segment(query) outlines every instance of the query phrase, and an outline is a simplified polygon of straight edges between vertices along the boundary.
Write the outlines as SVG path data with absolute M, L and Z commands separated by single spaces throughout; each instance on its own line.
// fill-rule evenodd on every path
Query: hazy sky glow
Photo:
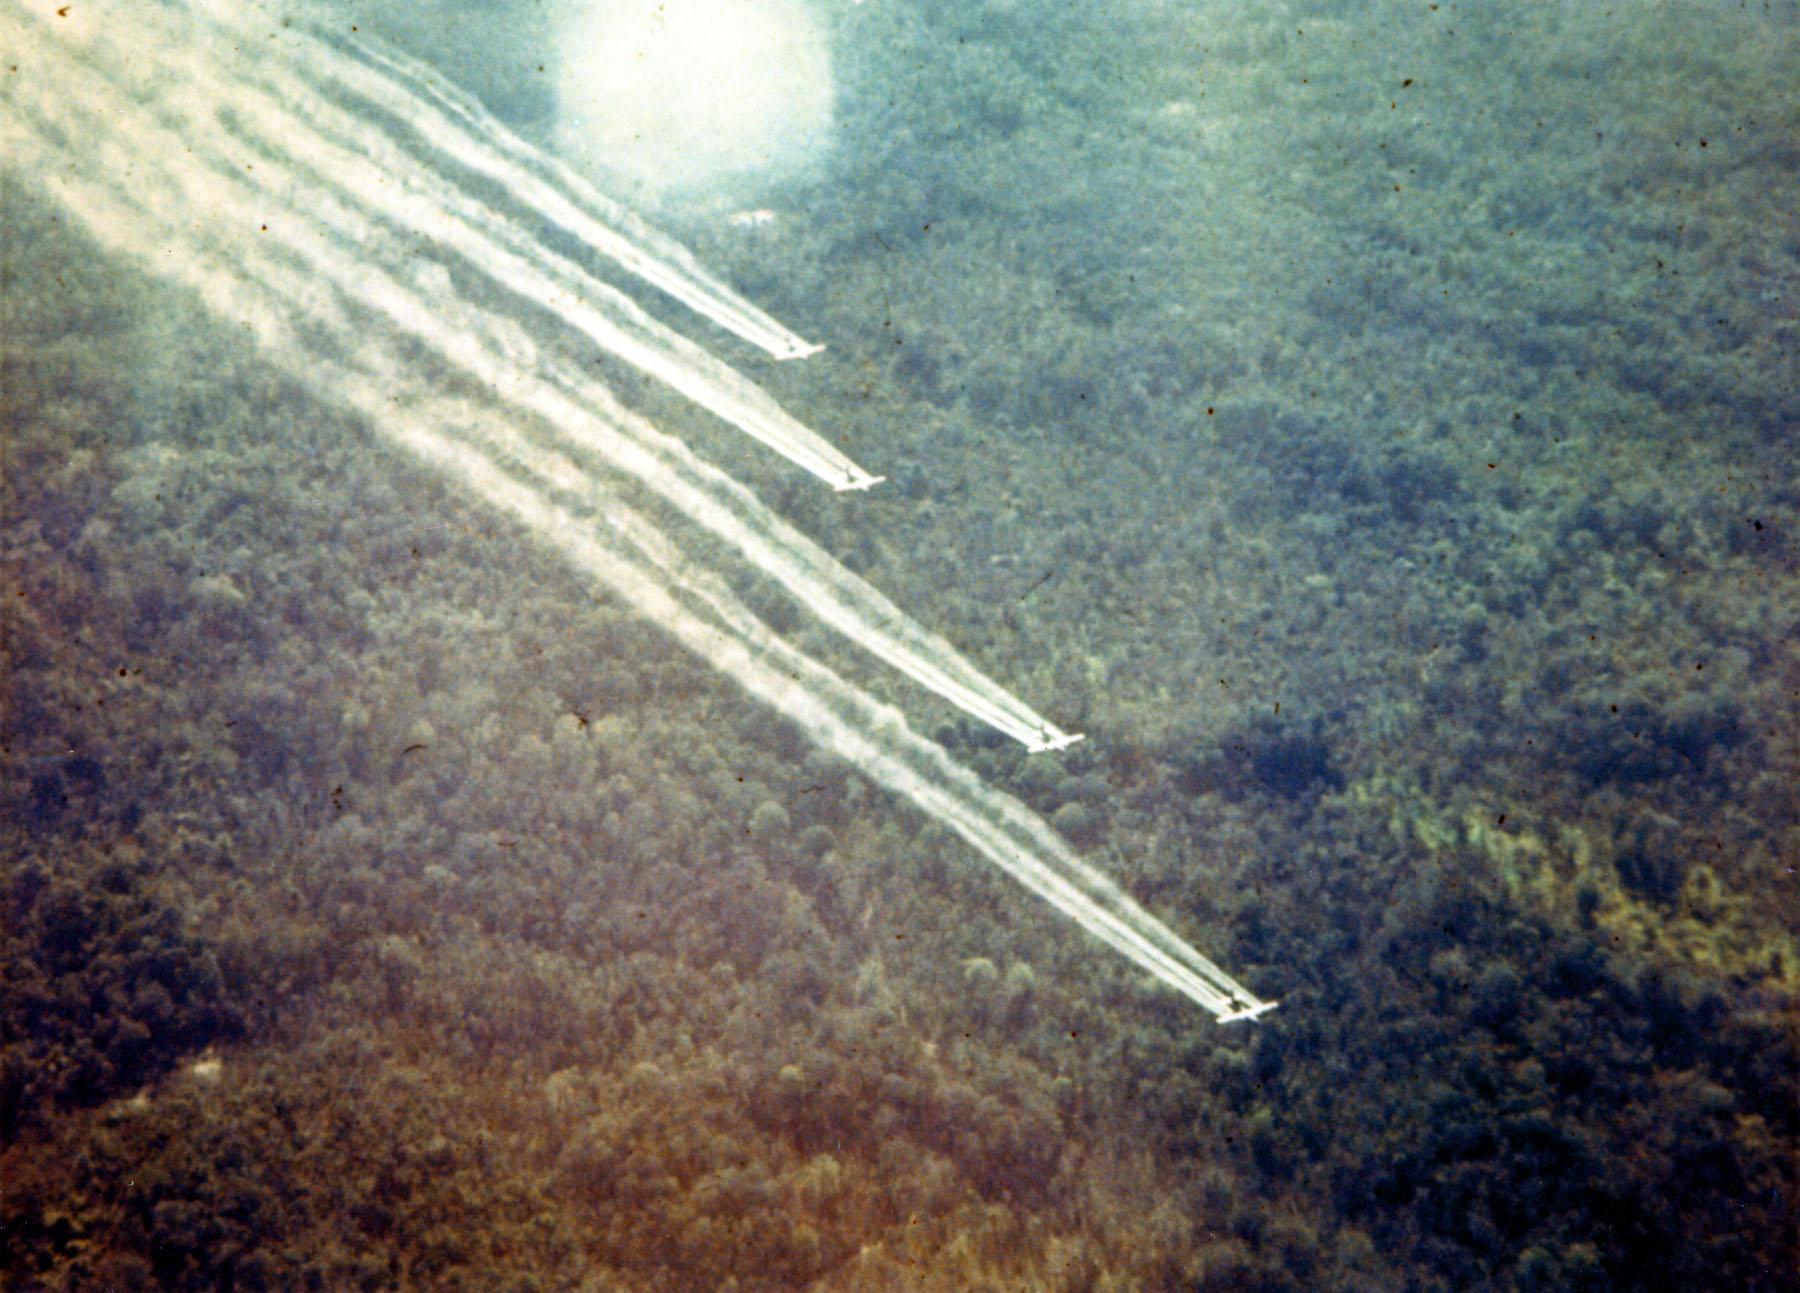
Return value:
M 555 77 L 558 106 L 557 142 L 564 155 L 600 174 L 621 177 L 651 192 L 701 188 L 745 175 L 792 173 L 828 145 L 833 99 L 831 61 L 822 29 L 799 0 L 568 0 L 559 23 L 560 62 Z

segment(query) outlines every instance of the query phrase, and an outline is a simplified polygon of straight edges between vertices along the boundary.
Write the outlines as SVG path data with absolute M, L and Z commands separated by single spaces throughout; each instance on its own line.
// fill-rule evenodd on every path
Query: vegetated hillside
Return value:
M 1794 1267 L 1796 714 L 1793 340 L 1793 101 L 1772 51 L 1793 27 L 1558 30 L 1536 15 L 1506 33 L 1369 4 L 1332 19 L 1243 17 L 1175 41 L 1164 28 L 1028 30 L 1001 7 L 861 6 L 871 66 L 848 78 L 850 126 L 938 169 L 871 163 L 756 245 L 717 239 L 708 255 L 834 343 L 819 360 L 766 373 L 788 402 L 894 478 L 868 499 L 838 500 L 753 462 L 760 487 L 873 582 L 1091 738 L 1058 759 L 1028 759 L 896 689 L 960 756 L 1035 807 L 1205 950 L 1284 1006 L 1256 1029 L 1220 1029 L 1138 977 L 591 592 L 519 537 L 266 371 L 237 336 L 73 238 L 14 185 L 4 191 L 6 679 L 0 949 L 0 1272 L 17 1288 L 1378 1289 L 1779 1288 Z M 954 50 L 919 100 L 874 94 L 909 50 Z M 1390 107 L 1450 80 L 1490 114 Z M 1596 103 L 1628 118 L 1585 151 Z M 769 607 L 812 650 L 834 649 L 784 606 Z

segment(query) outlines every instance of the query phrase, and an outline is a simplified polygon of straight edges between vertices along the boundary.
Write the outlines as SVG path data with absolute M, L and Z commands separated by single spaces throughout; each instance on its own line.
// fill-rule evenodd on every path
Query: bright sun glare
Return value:
M 630 181 L 650 193 L 703 188 L 747 176 L 791 173 L 822 152 L 829 140 L 833 92 L 829 53 L 822 28 L 800 0 L 568 0 L 561 24 L 557 135 L 562 153 L 591 170 Z

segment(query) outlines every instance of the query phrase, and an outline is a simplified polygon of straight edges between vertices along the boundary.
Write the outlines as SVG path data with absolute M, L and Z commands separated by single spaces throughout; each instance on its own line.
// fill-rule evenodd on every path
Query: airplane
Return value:
M 1084 734 L 1059 733 L 1052 737 L 1050 728 L 1046 727 L 1040 729 L 1039 739 L 1026 742 L 1028 752 L 1033 753 L 1048 752 L 1065 748 L 1084 739 Z
M 1243 1020 L 1254 1020 L 1279 1005 L 1279 1001 L 1268 1001 L 1249 1006 L 1245 1006 L 1231 1012 L 1217 1016 L 1217 1021 L 1222 1024 Z

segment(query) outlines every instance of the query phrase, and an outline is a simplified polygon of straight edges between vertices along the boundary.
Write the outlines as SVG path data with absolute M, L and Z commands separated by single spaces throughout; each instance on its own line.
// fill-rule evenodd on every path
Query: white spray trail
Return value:
M 782 360 L 803 357 L 820 351 L 746 301 L 699 264 L 688 250 L 651 227 L 627 208 L 597 191 L 573 169 L 524 143 L 467 94 L 424 65 L 365 42 L 341 40 L 321 23 L 306 28 L 315 39 L 329 43 L 340 57 L 332 69 L 337 82 L 367 103 L 398 115 L 440 154 L 503 186 L 588 247 L 604 255 L 707 318 Z M 227 3 L 219 6 L 222 16 L 245 15 L 244 8 Z M 269 29 L 252 27 L 251 32 L 268 37 Z
M 1078 857 L 1028 809 L 989 788 L 907 728 L 902 718 L 783 640 L 745 608 L 724 580 L 632 509 L 581 458 L 592 452 L 614 470 L 625 445 L 648 462 L 636 475 L 677 505 L 714 508 L 718 524 L 752 532 L 761 515 L 657 445 L 662 438 L 621 409 L 573 364 L 538 359 L 518 322 L 471 299 L 442 271 L 410 272 L 396 232 L 438 240 L 446 226 L 417 214 L 456 206 L 440 192 L 422 188 L 411 204 L 386 202 L 335 170 L 347 157 L 328 150 L 309 159 L 332 170 L 304 174 L 268 150 L 246 160 L 243 139 L 181 114 L 176 87 L 267 116 L 263 128 L 307 132 L 306 122 L 245 100 L 239 70 L 189 66 L 144 77 L 117 63 L 116 49 L 180 48 L 181 25 L 134 31 L 121 19 L 83 43 L 41 26 L 0 113 L 7 167 L 32 178 L 105 249 L 194 290 L 218 316 L 247 325 L 271 360 L 321 397 L 351 406 L 381 434 L 493 505 L 825 747 L 962 836 L 971 846 L 1109 945 L 1222 1018 L 1246 1017 L 1269 1008 Z M 462 261 L 487 273 L 517 251 L 509 231 L 472 224 L 449 230 Z M 804 586 L 828 559 L 814 550 L 783 558 L 789 539 L 751 533 L 738 537 L 747 555 L 790 561 L 789 576 Z M 414 360 L 410 343 L 422 343 L 446 372 L 482 393 L 446 399 L 438 373 Z
M 274 59 L 241 56 L 229 84 L 208 84 L 206 62 L 189 50 L 169 50 L 159 62 L 169 88 L 160 95 L 169 126 L 191 141 L 203 132 L 232 163 L 255 171 L 261 189 L 307 193 L 313 215 L 364 256 L 379 238 L 405 238 L 415 262 L 426 258 L 416 241 L 423 234 L 435 255 L 451 251 L 494 283 L 557 317 L 589 338 L 707 401 L 734 386 L 746 388 L 774 409 L 761 393 L 682 337 L 647 335 L 660 325 L 643 317 L 615 327 L 614 310 L 591 307 L 592 295 L 609 291 L 554 254 L 530 247 L 520 230 L 419 165 L 377 129 L 335 107 Z M 762 506 L 748 491 L 694 458 L 690 451 L 618 408 L 604 385 L 564 363 L 559 381 L 579 401 L 607 411 L 603 426 L 578 418 L 584 444 L 650 486 L 688 516 L 741 549 L 750 561 L 826 622 L 895 668 L 1033 750 L 1060 748 L 1080 738 L 1066 733 L 971 665 L 952 645 L 926 630 Z M 264 232 L 279 240 L 299 216 L 292 212 Z M 362 204 L 348 211 L 329 196 L 333 184 Z M 556 366 L 548 357 L 535 361 L 541 369 Z

